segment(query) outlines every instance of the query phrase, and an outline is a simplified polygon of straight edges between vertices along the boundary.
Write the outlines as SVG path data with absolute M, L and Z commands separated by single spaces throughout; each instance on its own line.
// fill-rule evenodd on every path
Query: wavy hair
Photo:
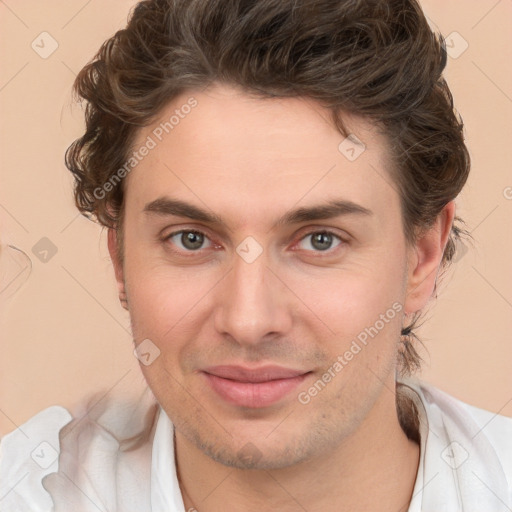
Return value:
M 331 111 L 333 124 L 342 134 L 347 135 L 342 119 L 344 112 L 362 116 L 376 125 L 387 138 L 392 157 L 391 175 L 400 195 L 404 233 L 408 243 L 413 243 L 421 231 L 431 226 L 445 205 L 459 194 L 468 177 L 470 161 L 463 135 L 463 123 L 454 109 L 452 95 L 442 75 L 447 60 L 443 36 L 432 32 L 417 0 L 146 0 L 136 5 L 125 28 L 106 41 L 93 59 L 80 71 L 73 88 L 79 99 L 86 102 L 86 131 L 66 151 L 66 165 L 75 177 L 75 202 L 81 213 L 122 234 L 124 183 L 113 188 L 99 198 L 95 191 L 104 185 L 126 161 L 137 131 L 150 123 L 167 103 L 184 91 L 207 87 L 215 82 L 239 86 L 247 93 L 261 98 L 284 97 L 306 97 L 317 101 Z M 403 326 L 398 369 L 407 375 L 420 367 L 420 358 L 415 348 L 418 311 L 409 325 Z M 455 255 L 457 239 L 467 233 L 459 224 L 463 220 L 456 216 L 442 260 L 442 270 L 446 269 Z

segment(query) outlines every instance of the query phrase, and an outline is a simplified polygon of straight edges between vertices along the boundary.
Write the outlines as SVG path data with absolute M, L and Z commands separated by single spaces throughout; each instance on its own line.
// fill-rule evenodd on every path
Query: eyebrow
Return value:
M 346 215 L 354 215 L 369 216 L 374 215 L 372 211 L 360 205 L 348 200 L 340 199 L 328 201 L 327 203 L 305 207 L 300 207 L 286 213 L 276 221 L 273 227 L 311 221 L 328 219 Z M 145 205 L 143 209 L 144 213 L 162 216 L 176 216 L 188 218 L 197 221 L 225 226 L 225 221 L 218 215 L 181 200 L 174 199 L 167 197 L 161 197 Z

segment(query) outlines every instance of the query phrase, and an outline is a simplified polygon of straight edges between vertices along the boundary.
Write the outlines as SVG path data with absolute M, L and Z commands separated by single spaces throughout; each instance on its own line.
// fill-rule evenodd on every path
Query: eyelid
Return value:
M 198 233 L 206 237 L 212 241 L 214 237 L 208 228 L 202 225 L 198 226 L 190 225 L 190 224 L 183 227 L 179 227 L 173 226 L 174 229 L 166 234 L 162 234 L 166 232 L 167 228 L 162 229 L 158 235 L 158 239 L 159 238 L 164 241 L 168 239 L 177 234 L 180 234 L 184 232 L 189 232 Z

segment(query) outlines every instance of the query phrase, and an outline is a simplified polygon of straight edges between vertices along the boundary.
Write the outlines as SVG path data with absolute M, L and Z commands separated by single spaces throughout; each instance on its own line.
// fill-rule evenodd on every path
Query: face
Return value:
M 255 99 L 238 90 L 219 85 L 200 92 L 186 92 L 163 110 L 155 123 L 139 132 L 135 148 L 149 148 L 125 180 L 124 263 L 116 266 L 118 281 L 126 290 L 134 337 L 145 355 L 141 367 L 150 388 L 175 425 L 178 434 L 215 460 L 234 467 L 281 468 L 327 452 L 357 431 L 384 402 L 392 405 L 397 349 L 404 311 L 415 311 L 414 297 L 408 295 L 411 255 L 404 239 L 399 200 L 387 167 L 386 141 L 368 122 L 345 115 L 346 126 L 367 146 L 365 150 L 344 138 L 329 121 L 328 112 L 309 99 Z M 109 244 L 115 257 L 113 232 Z

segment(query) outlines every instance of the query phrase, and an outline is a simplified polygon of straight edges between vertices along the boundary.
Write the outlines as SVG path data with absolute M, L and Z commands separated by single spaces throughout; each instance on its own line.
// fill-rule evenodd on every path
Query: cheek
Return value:
M 179 392 L 183 369 L 181 362 L 194 349 L 196 336 L 189 336 L 184 333 L 184 327 L 198 313 L 194 308 L 204 293 L 196 287 L 190 278 L 186 278 L 182 273 L 174 271 L 171 276 L 168 268 L 141 264 L 136 266 L 127 265 L 126 282 L 133 336 L 137 344 L 148 338 L 157 347 L 151 349 L 159 355 L 148 365 L 140 364 L 141 370 L 147 382 L 157 397 L 165 402 L 171 396 L 173 401 L 182 402 L 183 398 Z
M 286 277 L 290 287 L 301 298 L 304 305 L 303 312 L 311 317 L 311 312 L 329 337 L 345 340 L 353 337 L 379 320 L 381 314 L 385 314 L 391 309 L 386 317 L 386 325 L 397 317 L 404 297 L 403 268 L 396 258 L 395 263 L 379 261 L 367 261 L 349 265 L 343 268 L 332 270 L 325 269 L 306 276 L 288 273 Z
M 159 269 L 147 270 L 139 269 L 139 271 L 127 274 L 126 281 L 128 299 L 130 303 L 130 314 L 138 332 L 139 336 L 152 336 L 158 339 L 162 339 L 187 315 L 193 314 L 193 310 L 207 290 L 204 282 L 199 279 L 191 279 L 190 276 L 176 273 L 172 275 Z

